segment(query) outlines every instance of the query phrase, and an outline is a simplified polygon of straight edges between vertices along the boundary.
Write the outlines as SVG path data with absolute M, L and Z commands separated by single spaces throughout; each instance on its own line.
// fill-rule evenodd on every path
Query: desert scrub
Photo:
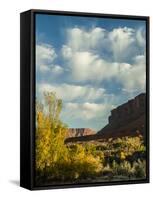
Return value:
M 146 161 L 145 160 L 141 161 L 140 158 L 136 163 L 136 160 L 133 164 L 133 173 L 136 178 L 145 178 L 146 176 Z

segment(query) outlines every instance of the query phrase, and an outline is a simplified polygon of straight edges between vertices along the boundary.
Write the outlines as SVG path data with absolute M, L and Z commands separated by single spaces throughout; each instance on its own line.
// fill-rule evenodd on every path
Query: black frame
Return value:
M 145 183 L 149 183 L 149 16 L 136 16 L 108 14 L 92 13 L 75 12 L 63 11 L 35 10 L 30 10 L 20 14 L 20 186 L 31 190 L 61 188 L 67 188 L 97 186 L 115 185 L 132 184 Z M 110 182 L 93 183 L 73 184 L 69 184 L 49 186 L 35 186 L 35 131 L 35 14 L 40 14 L 63 15 L 74 16 L 91 17 L 123 19 L 146 20 L 146 141 L 147 145 L 146 154 L 146 160 L 147 164 L 146 173 L 147 175 L 145 180 L 116 181 Z

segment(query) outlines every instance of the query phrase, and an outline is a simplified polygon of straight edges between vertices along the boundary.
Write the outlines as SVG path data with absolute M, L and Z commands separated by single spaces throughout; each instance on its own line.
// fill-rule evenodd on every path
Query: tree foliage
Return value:
M 62 100 L 56 98 L 55 93 L 51 92 L 50 93 L 46 93 L 44 94 L 45 100 L 45 105 L 43 105 L 37 102 L 36 107 L 36 121 L 37 119 L 36 128 L 36 168 L 37 170 L 41 170 L 45 169 L 45 168 L 53 165 L 57 160 L 64 159 L 66 158 L 67 150 L 66 146 L 64 144 L 64 140 L 67 133 L 67 126 L 60 121 L 59 116 L 60 112 L 62 108 Z
M 74 148 L 66 146 L 64 143 L 64 141 L 68 133 L 68 129 L 66 125 L 60 120 L 60 113 L 62 109 L 62 100 L 57 98 L 55 93 L 51 92 L 44 94 L 45 105 L 44 105 L 39 102 L 36 103 L 36 173 L 38 179 L 47 180 L 74 180 L 78 178 L 82 178 L 97 173 L 101 170 L 101 162 L 99 156 L 94 156 L 91 152 L 81 145 L 74 145 Z

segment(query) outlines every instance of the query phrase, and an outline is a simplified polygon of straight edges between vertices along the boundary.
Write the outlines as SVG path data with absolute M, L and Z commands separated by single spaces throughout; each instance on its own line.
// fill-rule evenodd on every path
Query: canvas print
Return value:
M 146 20 L 81 16 L 59 15 L 38 13 L 35 17 L 35 71 L 36 75 L 35 82 L 36 87 L 35 138 L 35 182 L 36 186 L 46 186 L 70 184 L 120 182 L 146 179 Z

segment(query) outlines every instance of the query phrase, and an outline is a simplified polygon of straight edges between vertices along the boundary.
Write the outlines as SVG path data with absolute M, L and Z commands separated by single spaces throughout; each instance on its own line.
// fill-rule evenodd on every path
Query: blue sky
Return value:
M 146 26 L 145 21 L 135 20 L 125 20 L 87 17 L 69 16 L 64 16 L 37 14 L 36 17 L 36 95 L 38 99 L 42 100 L 42 95 L 44 91 L 55 91 L 58 97 L 63 99 L 63 109 L 61 114 L 61 118 L 69 127 L 78 128 L 86 127 L 98 130 L 107 124 L 109 115 L 111 110 L 129 99 L 134 97 L 140 93 L 145 91 L 145 70 L 146 66 L 145 49 L 146 44 L 145 33 Z

